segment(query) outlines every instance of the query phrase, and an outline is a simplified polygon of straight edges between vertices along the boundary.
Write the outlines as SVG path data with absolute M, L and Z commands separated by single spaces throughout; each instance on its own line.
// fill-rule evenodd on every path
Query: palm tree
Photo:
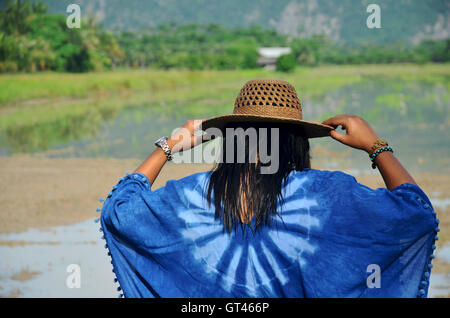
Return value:
M 40 1 L 33 4 L 30 0 L 25 1 L 17 0 L 6 0 L 4 5 L 5 9 L 0 12 L 0 27 L 2 31 L 8 35 L 19 35 L 27 33 L 28 30 L 27 21 L 31 15 L 36 14 L 42 14 L 46 12 L 48 8 L 45 4 Z

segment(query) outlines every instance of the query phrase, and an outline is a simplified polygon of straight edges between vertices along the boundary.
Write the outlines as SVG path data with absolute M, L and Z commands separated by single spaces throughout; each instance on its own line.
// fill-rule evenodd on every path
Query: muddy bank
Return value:
M 46 157 L 22 155 L 16 155 L 9 157 L 0 157 L 0 233 L 21 232 L 31 228 L 47 229 L 53 226 L 73 224 L 96 216 L 95 210 L 99 205 L 98 198 L 105 197 L 117 180 L 127 172 L 132 172 L 142 161 L 137 159 L 120 160 L 116 159 L 86 158 L 51 159 Z M 450 207 L 448 200 L 450 196 L 450 176 L 445 174 L 418 173 L 413 175 L 417 182 L 432 200 L 441 220 L 441 231 L 440 238 L 445 241 L 449 240 L 447 230 L 450 226 L 450 219 L 448 211 Z M 193 173 L 209 170 L 212 165 L 190 164 L 178 164 L 168 163 L 164 167 L 153 188 L 161 187 L 170 179 L 178 179 Z M 347 172 L 356 176 L 359 182 L 373 188 L 385 186 L 382 179 L 377 172 L 368 169 L 365 173 L 349 170 Z M 312 167 L 321 169 L 320 165 Z
M 95 211 L 99 204 L 98 199 L 105 196 L 118 179 L 127 172 L 131 172 L 140 164 L 140 160 L 92 159 L 81 158 L 57 159 L 29 156 L 14 156 L 10 157 L 0 157 L 0 233 L 21 232 L 31 228 L 47 229 L 53 226 L 73 224 L 96 216 Z M 153 188 L 161 187 L 170 179 L 177 179 L 195 172 L 204 171 L 209 168 L 205 165 L 185 165 L 167 164 L 162 171 Z

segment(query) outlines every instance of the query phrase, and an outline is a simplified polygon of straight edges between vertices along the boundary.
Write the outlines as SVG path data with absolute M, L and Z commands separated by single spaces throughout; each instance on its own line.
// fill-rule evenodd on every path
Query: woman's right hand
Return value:
M 351 147 L 363 150 L 369 152 L 376 141 L 379 137 L 369 124 L 365 120 L 358 116 L 347 114 L 342 115 L 338 115 L 334 117 L 328 119 L 322 122 L 323 124 L 331 126 L 335 128 L 339 126 L 346 130 L 346 134 L 340 133 L 333 129 L 330 133 L 331 137 L 340 142 Z

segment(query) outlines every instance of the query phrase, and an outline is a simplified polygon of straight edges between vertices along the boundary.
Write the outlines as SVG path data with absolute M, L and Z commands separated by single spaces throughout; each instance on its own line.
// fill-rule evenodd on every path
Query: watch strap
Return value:
M 159 139 L 155 142 L 155 145 L 161 148 L 165 154 L 167 158 L 168 161 L 171 161 L 173 158 L 170 147 L 169 146 L 167 142 L 167 138 L 166 136 Z

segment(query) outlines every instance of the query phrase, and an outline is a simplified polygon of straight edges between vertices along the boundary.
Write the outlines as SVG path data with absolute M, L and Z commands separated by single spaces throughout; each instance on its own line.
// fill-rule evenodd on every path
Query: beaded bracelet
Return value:
M 381 153 L 385 151 L 389 151 L 393 153 L 394 152 L 391 146 L 387 146 L 379 148 L 376 150 L 369 156 L 371 161 L 372 161 L 372 168 L 375 169 L 376 167 L 376 165 L 374 161 L 377 156 Z
M 378 149 L 382 147 L 384 147 L 389 146 L 388 142 L 381 138 L 378 138 L 375 142 L 371 149 L 369 151 L 369 156 L 370 156 Z

